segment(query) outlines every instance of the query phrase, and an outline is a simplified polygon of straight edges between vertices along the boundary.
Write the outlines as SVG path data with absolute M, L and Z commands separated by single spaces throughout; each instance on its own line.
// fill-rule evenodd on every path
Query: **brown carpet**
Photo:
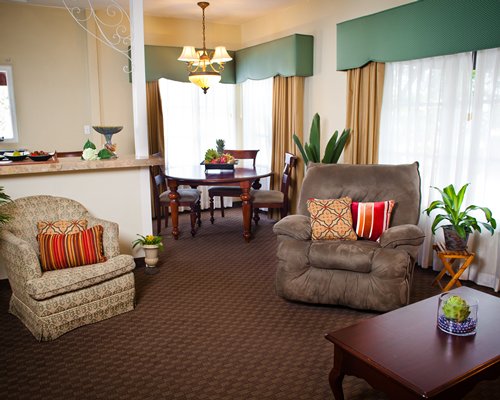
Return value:
M 308 305 L 289 302 L 276 296 L 274 290 L 276 240 L 272 232 L 272 222 L 263 216 L 250 244 L 242 240 L 240 210 L 229 210 L 224 220 L 218 215 L 214 225 L 210 225 L 208 213 L 203 213 L 203 224 L 195 238 L 190 237 L 187 216 L 181 216 L 182 237 L 176 242 L 165 232 L 165 246 L 158 275 L 146 275 L 143 268 L 136 269 L 137 305 L 136 310 L 99 323 L 79 328 L 51 342 L 37 342 L 19 320 L 7 312 L 10 289 L 6 280 L 0 282 L 0 399 L 303 399 L 333 399 L 328 383 L 328 374 L 332 365 L 333 345 L 324 339 L 324 334 L 376 315 L 340 307 Z M 386 399 L 385 395 L 375 391 L 361 379 L 346 376 L 344 383 L 345 399 Z M 411 301 L 416 301 L 438 293 L 430 284 L 435 272 L 416 270 Z M 500 384 L 498 380 L 479 384 L 466 399 L 492 399 L 500 393 Z

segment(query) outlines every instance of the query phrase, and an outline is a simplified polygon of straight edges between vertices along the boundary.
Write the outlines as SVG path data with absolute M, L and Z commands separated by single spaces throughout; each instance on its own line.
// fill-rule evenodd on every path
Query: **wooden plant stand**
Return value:
M 448 250 L 440 242 L 432 247 L 433 248 L 442 262 L 444 267 L 439 273 L 432 283 L 433 286 L 438 285 L 441 289 L 442 292 L 448 291 L 455 285 L 460 288 L 462 285 L 459 279 L 463 273 L 470 265 L 474 259 L 475 253 L 471 253 L 466 250 L 462 251 Z M 443 287 L 440 281 L 444 276 L 448 272 L 451 278 L 449 282 Z M 462 265 L 455 271 L 452 264 L 457 260 L 463 260 Z

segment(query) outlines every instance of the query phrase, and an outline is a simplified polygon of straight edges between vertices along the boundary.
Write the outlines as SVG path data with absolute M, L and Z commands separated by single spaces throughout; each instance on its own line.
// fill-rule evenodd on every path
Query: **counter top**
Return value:
M 117 169 L 147 167 L 154 165 L 164 165 L 164 158 L 150 156 L 142 157 L 137 157 L 134 155 L 123 155 L 114 159 L 86 161 L 76 157 L 70 157 L 58 158 L 56 162 L 46 163 L 42 162 L 29 164 L 16 164 L 16 162 L 0 165 L 0 176 L 8 176 L 24 174 L 53 173 L 81 171 Z

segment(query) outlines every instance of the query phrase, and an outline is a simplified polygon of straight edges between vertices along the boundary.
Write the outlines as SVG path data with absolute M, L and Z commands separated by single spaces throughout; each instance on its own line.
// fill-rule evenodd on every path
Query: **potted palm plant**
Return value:
M 144 249 L 145 255 L 146 273 L 152 274 L 157 272 L 156 266 L 159 260 L 159 252 L 163 250 L 162 236 L 148 235 L 144 236 L 139 234 L 136 235 L 140 237 L 132 242 L 133 248 L 139 245 Z
M 293 135 L 293 139 L 302 155 L 305 165 L 307 165 L 309 161 L 317 163 L 337 163 L 349 137 L 350 129 L 345 129 L 339 137 L 338 131 L 335 131 L 326 146 L 323 158 L 320 157 L 320 143 L 321 139 L 320 126 L 320 117 L 318 113 L 316 113 L 313 118 L 310 131 L 309 143 L 305 142 L 303 146 L 299 138 L 296 134 Z
M 433 187 L 441 193 L 441 200 L 434 200 L 424 211 L 428 215 L 435 210 L 441 210 L 441 213 L 436 215 L 432 224 L 432 232 L 435 233 L 440 223 L 447 220 L 450 224 L 442 226 L 444 234 L 446 248 L 449 250 L 465 250 L 467 246 L 468 235 L 474 231 L 481 231 L 481 225 L 493 235 L 496 225 L 496 221 L 493 217 L 490 209 L 486 207 L 481 207 L 474 205 L 469 205 L 462 211 L 462 206 L 465 193 L 469 184 L 464 184 L 457 193 L 453 185 L 448 185 L 443 190 Z M 483 212 L 487 222 L 480 222 L 470 213 L 475 210 L 479 210 Z

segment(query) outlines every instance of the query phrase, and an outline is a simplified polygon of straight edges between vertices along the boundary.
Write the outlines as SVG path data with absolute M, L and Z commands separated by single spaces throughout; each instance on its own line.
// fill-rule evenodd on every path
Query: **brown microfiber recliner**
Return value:
M 277 254 L 279 261 L 276 277 L 277 294 L 287 299 L 311 303 L 343 305 L 358 309 L 388 311 L 408 304 L 413 270 L 418 250 L 424 239 L 424 233 L 417 225 L 420 212 L 420 178 L 417 163 L 405 165 L 373 165 L 317 164 L 311 163 L 308 167 L 301 191 L 297 215 L 290 215 L 275 224 L 273 230 L 277 234 L 278 246 Z M 333 199 L 349 196 L 353 201 L 368 202 L 395 200 L 389 229 L 382 234 L 378 242 L 361 239 L 354 241 L 332 240 L 311 240 L 311 224 L 306 202 L 308 198 Z

